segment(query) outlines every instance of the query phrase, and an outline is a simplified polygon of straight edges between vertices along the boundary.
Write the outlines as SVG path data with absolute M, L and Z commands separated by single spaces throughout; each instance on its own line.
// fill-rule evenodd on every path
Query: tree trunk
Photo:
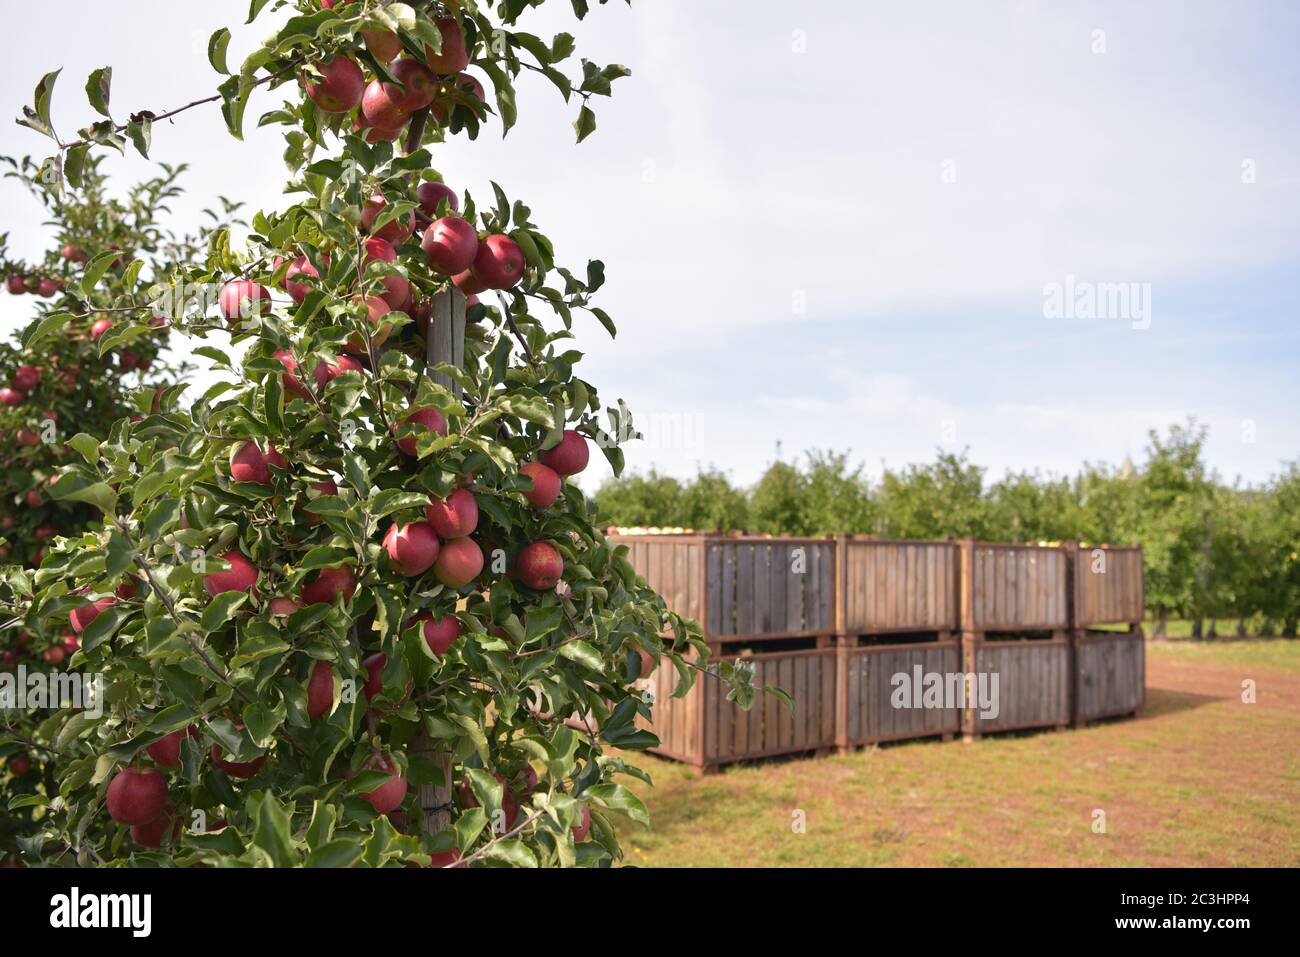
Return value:
M 1214 639 L 1218 637 L 1217 630 L 1217 618 L 1211 617 L 1209 620 L 1208 628 L 1206 634 L 1207 639 Z
M 1163 610 L 1158 612 L 1155 632 L 1152 638 L 1159 639 L 1163 639 L 1166 637 L 1167 613 Z
M 1203 619 L 1199 614 L 1193 618 L 1191 633 L 1191 637 L 1196 640 L 1200 640 L 1203 636 Z
M 1292 617 L 1285 619 L 1283 629 L 1283 637 L 1292 638 L 1296 638 L 1297 622 L 1296 618 Z
M 1236 636 L 1239 638 L 1245 638 L 1247 633 L 1246 626 L 1246 621 L 1245 616 L 1241 616 L 1238 620 L 1236 628 Z

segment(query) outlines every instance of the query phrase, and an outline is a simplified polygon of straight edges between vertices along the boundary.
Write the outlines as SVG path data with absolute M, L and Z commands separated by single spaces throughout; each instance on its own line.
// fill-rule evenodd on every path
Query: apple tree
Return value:
M 602 262 L 566 269 L 527 204 L 495 184 L 486 202 L 443 182 L 433 162 L 439 142 L 514 124 L 517 83 L 525 76 L 575 102 L 578 141 L 595 130 L 592 101 L 628 71 L 575 59 L 572 35 L 544 39 L 518 26 L 543 0 L 419 4 L 299 0 L 273 36 L 231 73 L 224 28 L 209 43 L 225 123 L 238 136 L 253 96 L 280 95 L 258 122 L 283 127 L 290 206 L 256 214 L 246 244 L 219 230 L 202 264 L 182 269 L 148 291 L 123 290 L 114 305 L 128 330 L 163 314 L 224 377 L 200 396 L 166 390 L 140 420 L 120 419 L 106 436 L 71 439 L 80 461 L 61 469 L 49 495 L 94 505 L 102 522 L 49 548 L 39 568 L 12 576 L 13 613 L 36 635 L 78 624 L 82 640 L 72 665 L 104 676 L 102 716 L 69 711 L 43 729 L 60 751 L 57 787 L 42 806 L 44 828 L 23 846 L 25 859 L 275 865 L 608 865 L 620 857 L 616 820 L 646 820 L 635 754 L 657 742 L 645 725 L 655 703 L 641 680 L 654 667 L 676 669 L 678 695 L 700 679 L 723 681 L 742 705 L 755 696 L 747 669 L 725 664 L 711 671 L 696 626 L 671 612 L 595 525 L 595 509 L 575 482 L 595 446 L 619 472 L 624 456 L 613 437 L 634 434 L 621 403 L 604 409 L 593 384 L 578 375 L 577 333 L 616 331 L 594 297 L 605 280 Z M 50 107 L 56 73 L 43 79 L 22 121 L 59 143 L 43 167 L 68 187 L 97 147 L 151 148 L 152 110 L 113 118 L 107 70 L 86 86 L 106 117 L 70 144 L 56 137 Z M 253 0 L 250 22 L 269 6 Z

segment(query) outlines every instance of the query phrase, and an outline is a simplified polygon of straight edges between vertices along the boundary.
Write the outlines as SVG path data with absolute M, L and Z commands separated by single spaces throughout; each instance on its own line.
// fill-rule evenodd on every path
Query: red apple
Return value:
M 23 499 L 30 509 L 40 507 L 43 503 L 43 498 L 39 492 L 35 490 L 29 490 Z
M 313 396 L 298 375 L 300 365 L 289 350 L 279 349 L 274 354 L 274 358 L 278 359 L 286 370 L 281 377 L 282 387 L 285 393 L 310 401 Z
M 436 499 L 424 509 L 426 518 L 442 539 L 447 540 L 465 537 L 477 528 L 479 513 L 476 497 L 469 490 L 457 487 L 446 499 Z
M 552 469 L 560 476 L 568 476 L 580 473 L 588 466 L 590 452 L 586 439 L 579 433 L 573 430 L 565 430 L 560 443 L 551 449 L 540 454 L 541 461 Z
M 360 796 L 371 804 L 378 813 L 386 814 L 400 807 L 406 795 L 408 787 L 407 777 L 399 773 L 398 764 L 391 758 L 376 751 L 362 766 L 367 770 L 375 770 L 389 775 L 388 780 L 371 791 L 360 792 Z
M 234 280 L 222 286 L 219 297 L 219 307 L 227 321 L 232 323 L 266 313 L 271 305 L 271 294 L 265 286 L 246 280 Z
M 63 290 L 64 286 L 62 280 L 53 278 L 44 278 L 39 281 L 37 292 L 38 295 L 45 298 L 49 298 Z
M 447 431 L 446 420 L 439 410 L 428 407 L 415 409 L 393 426 L 394 435 L 403 430 L 402 426 L 413 425 L 419 427 L 414 434 L 396 439 L 399 449 L 407 455 L 419 458 L 418 445 L 419 431 L 433 432 L 444 437 Z
M 270 600 L 268 607 L 270 613 L 273 617 L 277 616 L 286 617 L 305 607 L 299 599 L 287 597 L 278 597 Z
M 432 222 L 424 232 L 421 245 L 431 269 L 444 275 L 453 276 L 466 270 L 474 263 L 479 247 L 477 235 L 472 224 L 458 216 L 450 215 Z
M 513 570 L 521 582 L 531 588 L 538 590 L 552 590 L 563 575 L 564 565 L 562 556 L 554 546 L 547 542 L 534 542 L 522 549 L 516 558 Z
M 368 50 L 377 60 L 383 63 L 389 63 L 403 51 L 403 45 L 399 36 L 391 31 L 381 29 L 361 30 L 361 35 Z
M 36 387 L 40 380 L 42 370 L 38 367 L 27 365 L 21 365 L 17 370 L 14 377 L 14 385 L 20 390 L 28 391 Z
M 441 37 L 441 51 L 435 53 L 431 47 L 426 46 L 425 55 L 427 66 L 437 74 L 457 74 L 469 64 L 470 58 L 467 48 L 464 34 L 457 20 L 453 17 L 442 17 L 436 21 Z
M 21 777 L 27 774 L 31 768 L 31 760 L 27 755 L 19 754 L 7 758 L 6 765 L 10 773 L 16 777 Z
M 409 214 L 404 222 L 400 217 L 389 220 L 379 230 L 374 230 L 375 223 L 387 204 L 386 198 L 380 193 L 374 193 L 362 212 L 361 225 L 364 230 L 386 240 L 393 245 L 398 245 L 414 231 L 415 225 L 414 213 Z M 382 127 L 387 130 L 392 127 Z
M 25 277 L 14 275 L 7 278 L 6 285 L 8 292 L 13 295 L 21 295 L 27 293 Z
M 438 87 L 437 78 L 425 65 L 412 58 L 402 58 L 392 64 L 391 71 L 401 84 L 398 101 L 402 107 L 412 112 L 427 106 L 431 103 Z
M 51 645 L 42 652 L 42 659 L 48 664 L 56 666 L 62 664 L 69 653 L 64 645 Z M 40 552 L 38 551 L 31 561 L 31 565 L 39 565 L 40 561 Z
M 457 274 L 453 277 L 453 283 L 460 291 L 468 296 L 472 296 L 486 291 L 489 287 L 475 275 L 472 268 Z
M 505 828 L 507 831 L 514 826 L 517 820 L 520 806 L 519 799 L 507 784 L 503 774 L 496 772 L 492 775 L 502 786 L 502 806 Z M 462 780 L 460 787 L 460 800 L 463 807 L 472 808 L 480 806 L 468 780 Z M 493 821 L 489 823 L 495 828 L 497 822 Z
M 472 265 L 473 275 L 489 288 L 496 289 L 507 289 L 517 284 L 522 278 L 526 262 L 522 251 L 516 242 L 507 235 L 494 234 L 486 237 L 480 243 Z
M 319 280 L 319 272 L 306 256 L 300 256 L 291 263 L 281 284 L 284 289 L 297 305 L 301 305 L 306 297 L 313 287 L 304 283 L 296 283 L 291 280 L 298 276 L 304 276 Z
M 580 843 L 584 842 L 589 838 L 591 829 L 591 819 L 590 810 L 587 805 L 583 805 L 581 812 L 580 823 L 571 827 L 574 843 Z
M 361 373 L 365 371 L 365 367 L 355 359 L 346 355 L 339 355 L 334 362 L 320 361 L 311 372 L 319 390 L 324 390 L 328 383 L 343 372 L 356 372 Z
M 11 407 L 15 407 L 24 403 L 26 399 L 26 393 L 15 388 L 4 387 L 0 389 L 0 403 Z
M 465 73 L 460 73 L 455 80 L 455 89 L 444 93 L 430 105 L 430 114 L 440 126 L 446 124 L 454 107 L 464 95 L 468 94 L 471 98 L 481 101 L 486 101 L 485 91 L 481 83 L 472 75 Z
M 378 261 L 390 263 L 397 261 L 398 255 L 391 243 L 381 237 L 373 236 L 367 239 L 364 244 L 364 262 Z
M 160 767 L 178 767 L 180 763 L 182 743 L 185 737 L 196 737 L 197 731 L 192 727 L 188 727 L 170 733 L 149 745 L 146 750 L 149 755 Z
M 229 570 L 210 573 L 203 578 L 204 590 L 212 597 L 226 592 L 243 591 L 254 589 L 258 575 L 256 567 L 238 550 L 230 550 L 220 557 L 231 566 Z
M 417 522 L 401 526 L 395 523 L 389 529 L 383 541 L 392 569 L 403 576 L 414 577 L 422 574 L 434 564 L 439 552 L 438 534 L 429 522 Z
M 647 678 L 654 670 L 657 664 L 654 657 L 646 650 L 638 647 L 636 650 L 639 658 L 639 665 L 638 678 Z
M 481 573 L 484 562 L 483 553 L 477 542 L 469 538 L 460 538 L 445 542 L 433 567 L 435 576 L 444 586 L 454 589 L 458 589 L 470 583 Z
M 319 571 L 314 581 L 303 588 L 302 599 L 307 605 L 323 603 L 332 604 L 336 596 L 342 594 L 346 602 L 351 599 L 356 589 L 356 581 L 353 567 L 349 565 L 343 565 L 333 568 L 326 568 Z
M 116 603 L 117 599 L 112 596 L 105 596 L 89 604 L 77 607 L 70 614 L 70 623 L 74 633 L 80 634 L 104 611 Z
M 167 802 L 167 788 L 166 779 L 158 770 L 151 768 L 128 768 L 117 773 L 109 784 L 106 796 L 107 808 L 111 817 L 119 823 L 129 825 L 144 824 L 158 817 L 163 811 Z
M 157 817 L 146 823 L 134 825 L 130 828 L 131 837 L 137 845 L 147 848 L 161 848 L 170 830 L 170 839 L 172 844 L 179 840 L 182 830 L 182 818 L 174 813 L 174 809 L 169 806 Z
M 447 851 L 430 853 L 430 867 L 442 868 L 455 867 L 464 867 L 460 863 L 462 855 L 458 849 L 454 849 Z
M 430 612 L 424 612 L 407 622 L 405 628 L 419 622 L 423 623 L 422 634 L 430 650 L 436 655 L 443 656 L 459 638 L 461 631 L 461 621 L 453 614 L 448 614 L 438 621 Z
M 358 65 L 349 58 L 337 55 L 316 66 L 321 75 L 319 81 L 306 83 L 306 92 L 321 110 L 328 113 L 348 113 L 360 103 L 366 86 L 364 74 Z
M 15 438 L 19 445 L 28 447 L 37 446 L 40 442 L 40 437 L 35 431 L 28 428 L 21 428 L 15 434 Z
M 550 467 L 539 462 L 526 463 L 520 470 L 521 474 L 532 480 L 532 488 L 522 493 L 535 509 L 544 509 L 553 504 L 560 495 L 561 487 L 561 480 L 558 474 Z
M 248 762 L 241 762 L 224 759 L 222 755 L 222 747 L 218 744 L 213 744 L 209 752 L 210 759 L 213 765 L 233 778 L 246 779 L 255 775 L 265 762 L 267 756 L 261 755 Z M 237 729 L 243 730 L 243 725 L 236 725 Z
M 405 105 L 405 92 L 399 85 L 375 79 L 366 86 L 361 102 L 361 118 L 366 126 L 386 130 L 398 129 L 410 119 L 411 109 Z
M 63 258 L 71 262 L 78 263 L 85 262 L 87 257 L 84 251 L 74 244 L 67 244 L 61 250 L 61 254 Z
M 338 486 L 331 480 L 325 480 L 323 481 L 310 483 L 310 487 L 321 494 L 317 497 L 338 496 Z M 310 524 L 314 525 L 319 523 L 320 519 L 318 515 L 307 508 L 304 508 L 304 513 L 308 518 Z
M 459 208 L 459 200 L 457 194 L 443 183 L 435 181 L 425 181 L 417 188 L 416 196 L 422 210 L 431 217 L 437 216 L 440 202 L 446 200 L 449 210 L 456 212 Z
M 313 664 L 307 684 L 307 712 L 311 720 L 316 720 L 328 714 L 334 708 L 335 694 L 335 674 L 333 666 L 327 662 L 318 660 Z
M 230 469 L 231 479 L 236 482 L 246 482 L 264 485 L 271 485 L 273 477 L 270 468 L 271 463 L 282 468 L 288 464 L 281 454 L 272 446 L 268 446 L 268 451 L 264 454 L 255 441 L 247 441 L 238 446 L 233 447 L 230 456 Z
M 364 301 L 367 311 L 367 320 L 371 326 L 370 344 L 376 348 L 385 342 L 393 330 L 392 326 L 383 320 L 391 310 L 389 304 L 382 298 L 375 296 L 365 296 Z M 369 350 L 364 336 L 354 332 L 349 336 L 344 346 L 347 351 L 355 355 L 365 355 Z M 354 302 L 362 303 L 362 297 L 354 297 Z

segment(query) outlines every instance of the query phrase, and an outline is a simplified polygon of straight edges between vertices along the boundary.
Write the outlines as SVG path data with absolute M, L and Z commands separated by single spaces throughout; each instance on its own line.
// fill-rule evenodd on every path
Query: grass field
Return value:
M 918 742 L 863 750 L 851 754 L 743 766 L 698 779 L 682 765 L 646 758 L 657 787 L 642 790 L 652 814 L 652 830 L 627 822 L 621 827 L 629 864 L 655 866 L 911 866 L 1300 865 L 1300 640 L 1248 640 L 1217 643 L 1174 641 L 1148 643 L 1147 707 L 1137 719 L 1116 720 L 1077 730 L 996 736 L 969 743 Z M 1256 681 L 1257 704 L 1242 703 L 1242 680 Z M 1094 811 L 1105 812 L 1106 833 L 1094 833 Z M 803 834 L 792 826 L 801 819 L 807 822 Z

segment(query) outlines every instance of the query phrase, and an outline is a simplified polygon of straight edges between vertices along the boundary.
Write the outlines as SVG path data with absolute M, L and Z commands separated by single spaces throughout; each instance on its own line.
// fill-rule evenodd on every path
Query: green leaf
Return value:
M 404 509 L 422 508 L 430 503 L 429 496 L 397 489 L 387 489 L 376 494 L 369 503 L 369 511 L 374 518 L 381 518 Z
M 36 86 L 34 94 L 34 113 L 47 128 L 51 126 L 50 103 L 54 87 L 62 68 L 61 68 L 43 76 Z
M 354 840 L 338 839 L 329 842 L 312 851 L 308 856 L 304 866 L 311 868 L 344 868 L 349 867 L 359 859 L 364 852 L 364 846 Z
M 108 484 L 102 482 L 88 483 L 83 477 L 73 474 L 68 474 L 61 477 L 49 491 L 53 499 L 86 502 L 93 505 L 109 516 L 116 515 L 117 495 Z
M 41 342 L 66 326 L 74 318 L 71 312 L 57 311 L 48 314 L 27 329 L 23 336 L 22 343 L 25 349 L 33 349 Z
M 86 268 L 78 284 L 83 298 L 89 298 L 89 294 L 112 267 L 115 261 L 121 257 L 121 253 L 117 251 L 108 251 L 95 257 Z
M 254 820 L 253 845 L 275 867 L 290 867 L 298 864 L 299 860 L 292 838 L 292 820 L 289 805 L 281 805 L 271 793 L 259 792 L 253 796 L 257 804 Z
M 137 150 L 143 157 L 148 158 L 148 154 L 151 144 L 152 120 L 147 117 L 143 117 L 139 120 L 133 120 L 128 124 L 127 133 Z
M 215 70 L 222 74 L 230 74 L 226 62 L 227 49 L 231 38 L 230 30 L 224 27 L 212 33 L 208 45 L 208 55 L 209 61 Z
M 116 579 L 134 565 L 134 555 L 125 537 L 116 529 L 111 529 L 106 550 L 106 564 L 105 575 L 111 579 Z
M 603 807 L 623 812 L 636 822 L 649 826 L 650 821 L 648 812 L 641 800 L 631 791 L 621 784 L 598 784 L 587 788 L 581 796 L 586 797 Z
M 578 119 L 573 123 L 577 136 L 577 142 L 580 143 L 596 129 L 596 121 L 594 112 L 584 104 L 580 111 Z
M 499 861 L 513 867 L 528 868 L 535 868 L 539 866 L 536 858 L 532 851 L 523 843 L 517 839 L 513 838 L 499 841 L 490 848 L 484 856 L 488 859 Z
M 100 441 L 87 433 L 79 433 L 67 441 L 67 445 L 71 447 L 80 454 L 92 467 L 98 462 Z
M 103 116 L 110 117 L 109 103 L 111 90 L 112 68 L 107 66 L 91 72 L 86 84 L 86 93 L 92 107 Z
M 242 591 L 234 592 L 222 592 L 214 597 L 204 611 L 201 618 L 201 627 L 205 633 L 211 633 L 219 629 L 229 620 L 234 610 L 244 603 L 248 597 L 248 593 Z
M 601 657 L 591 645 L 584 641 L 572 641 L 558 646 L 557 651 L 562 657 L 571 660 L 597 672 L 604 672 L 604 663 Z

